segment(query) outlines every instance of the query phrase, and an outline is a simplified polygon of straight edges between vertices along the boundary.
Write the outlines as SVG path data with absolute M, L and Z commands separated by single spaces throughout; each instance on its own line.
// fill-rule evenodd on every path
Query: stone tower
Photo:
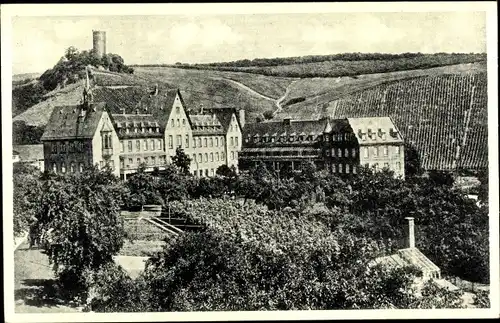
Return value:
M 93 30 L 93 49 L 95 54 L 98 58 L 102 58 L 106 53 L 106 32 L 104 31 L 97 31 Z

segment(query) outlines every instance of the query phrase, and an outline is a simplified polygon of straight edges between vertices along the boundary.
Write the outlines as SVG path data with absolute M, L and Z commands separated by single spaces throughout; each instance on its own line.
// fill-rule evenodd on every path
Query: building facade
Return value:
M 176 153 L 177 148 L 182 148 L 191 159 L 190 172 L 197 176 L 214 176 L 218 167 L 225 165 L 237 167 L 238 153 L 241 148 L 241 123 L 236 116 L 244 116 L 244 111 L 231 108 L 206 109 L 197 113 L 188 112 L 179 89 L 160 89 L 157 84 L 152 91 L 130 87 L 121 87 L 115 88 L 95 86 L 91 88 L 88 76 L 81 105 L 55 108 L 42 138 L 46 164 L 45 169 L 56 172 L 81 171 L 87 165 L 96 165 L 100 168 L 110 166 L 114 174 L 124 179 L 130 174 L 137 172 L 140 167 L 144 167 L 145 171 L 152 171 L 156 168 L 160 169 L 171 162 Z
M 391 119 L 387 117 L 375 117 L 373 118 L 352 118 L 336 119 L 324 118 L 317 120 L 297 120 L 285 119 L 281 121 L 274 121 L 249 124 L 244 128 L 243 136 L 244 140 L 239 159 L 241 168 L 247 168 L 259 162 L 263 162 L 274 169 L 279 170 L 286 166 L 297 170 L 303 162 L 308 161 L 314 162 L 319 169 L 328 169 L 331 173 L 346 174 L 356 174 L 360 166 L 381 170 L 386 168 L 394 172 L 395 176 L 404 177 L 404 141 Z

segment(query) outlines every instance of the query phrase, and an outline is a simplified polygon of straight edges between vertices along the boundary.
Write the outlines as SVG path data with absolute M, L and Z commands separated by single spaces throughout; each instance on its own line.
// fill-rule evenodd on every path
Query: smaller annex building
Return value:
M 303 161 L 313 161 L 319 169 L 328 169 L 331 173 L 348 174 L 355 174 L 360 166 L 381 169 L 386 168 L 394 172 L 396 176 L 404 177 L 404 139 L 390 117 L 351 118 L 333 119 L 327 117 L 315 120 L 293 120 L 286 118 L 281 121 L 269 121 L 257 123 L 246 124 L 243 130 L 243 142 L 239 160 L 241 169 L 250 167 L 260 162 L 264 162 L 270 167 L 278 170 L 286 166 L 292 169 L 298 169 Z

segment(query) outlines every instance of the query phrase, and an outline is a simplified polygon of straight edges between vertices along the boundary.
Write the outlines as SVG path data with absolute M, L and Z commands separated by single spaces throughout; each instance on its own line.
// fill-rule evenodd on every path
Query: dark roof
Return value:
M 229 108 L 225 107 L 227 108 L 213 108 L 208 110 L 214 113 L 215 113 L 221 124 L 225 132 L 227 133 L 229 126 L 231 122 L 232 115 L 234 114 L 239 125 L 240 129 L 242 128 L 240 122 L 238 114 L 236 109 L 234 108 Z
M 284 121 L 269 121 L 257 123 L 252 123 L 246 124 L 243 130 L 243 137 L 258 135 L 262 136 L 266 135 L 271 136 L 275 134 L 280 137 L 284 133 L 288 135 L 294 133 L 297 135 L 303 133 L 307 135 L 314 133 L 317 135 L 322 134 L 328 124 L 328 119 L 322 119 L 318 120 L 291 120 L 290 125 L 286 125 Z
M 108 87 L 98 87 L 93 89 L 94 99 L 95 102 L 106 102 L 110 112 L 114 114 L 135 114 L 137 109 L 140 114 L 150 114 L 154 116 L 162 128 L 164 128 L 170 114 L 176 95 L 179 95 L 182 105 L 186 106 L 181 95 L 179 89 L 170 89 L 159 86 L 157 95 L 152 94 L 150 88 L 133 86 L 129 87 L 110 88 Z
M 74 139 L 81 139 L 92 138 L 95 133 L 98 123 L 102 115 L 106 108 L 106 104 L 103 102 L 93 103 L 86 111 L 85 116 L 79 117 L 82 105 L 63 106 L 55 107 L 47 124 L 41 140 Z
M 43 144 L 36 144 L 34 145 L 15 145 L 12 147 L 16 150 L 14 150 L 14 153 L 18 152 L 17 153 L 22 161 L 29 161 L 40 160 L 44 159 Z
M 135 108 L 140 100 L 142 96 L 146 95 L 147 93 L 146 89 L 142 87 L 109 88 L 106 87 L 97 87 L 92 90 L 94 97 L 94 102 L 106 102 L 108 109 L 111 113 L 122 113 L 122 109 L 124 109 L 126 113 L 132 113 Z
M 224 130 L 217 116 L 213 114 L 208 115 L 207 113 L 202 115 L 188 115 L 191 123 L 192 131 L 193 135 L 221 135 L 225 134 Z
M 118 135 L 121 138 L 142 138 L 159 137 L 163 137 L 163 132 L 156 132 L 156 128 L 160 128 L 159 124 L 154 116 L 150 114 L 112 114 L 111 118 Z M 141 132 L 142 128 L 146 128 L 148 127 L 153 128 L 153 132 Z M 129 128 L 129 133 L 124 133 L 120 130 Z M 134 128 L 138 128 L 138 133 L 133 130 Z
M 180 93 L 179 89 L 159 89 L 157 96 L 149 93 L 143 96 L 142 97 L 139 102 L 139 109 L 145 112 L 150 113 L 155 117 L 162 127 L 166 125 L 171 112 L 176 95 L 178 95 L 184 108 L 185 104 Z

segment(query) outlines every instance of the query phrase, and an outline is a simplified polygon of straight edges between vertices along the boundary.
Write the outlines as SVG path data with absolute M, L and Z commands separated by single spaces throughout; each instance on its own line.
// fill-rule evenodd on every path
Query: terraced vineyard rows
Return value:
M 369 89 L 354 93 L 328 103 L 328 107 L 318 107 L 304 111 L 304 109 L 292 111 L 292 106 L 289 111 L 291 115 L 303 115 L 307 112 L 310 115 L 318 116 L 325 113 L 334 118 L 388 116 L 392 118 L 407 142 L 413 143 L 420 154 L 422 166 L 427 169 L 451 170 L 457 168 L 474 169 L 486 167 L 488 163 L 487 152 L 488 147 L 487 118 L 487 82 L 486 73 L 473 74 L 428 76 L 418 77 L 401 81 L 388 82 Z M 467 116 L 470 112 L 469 122 Z

